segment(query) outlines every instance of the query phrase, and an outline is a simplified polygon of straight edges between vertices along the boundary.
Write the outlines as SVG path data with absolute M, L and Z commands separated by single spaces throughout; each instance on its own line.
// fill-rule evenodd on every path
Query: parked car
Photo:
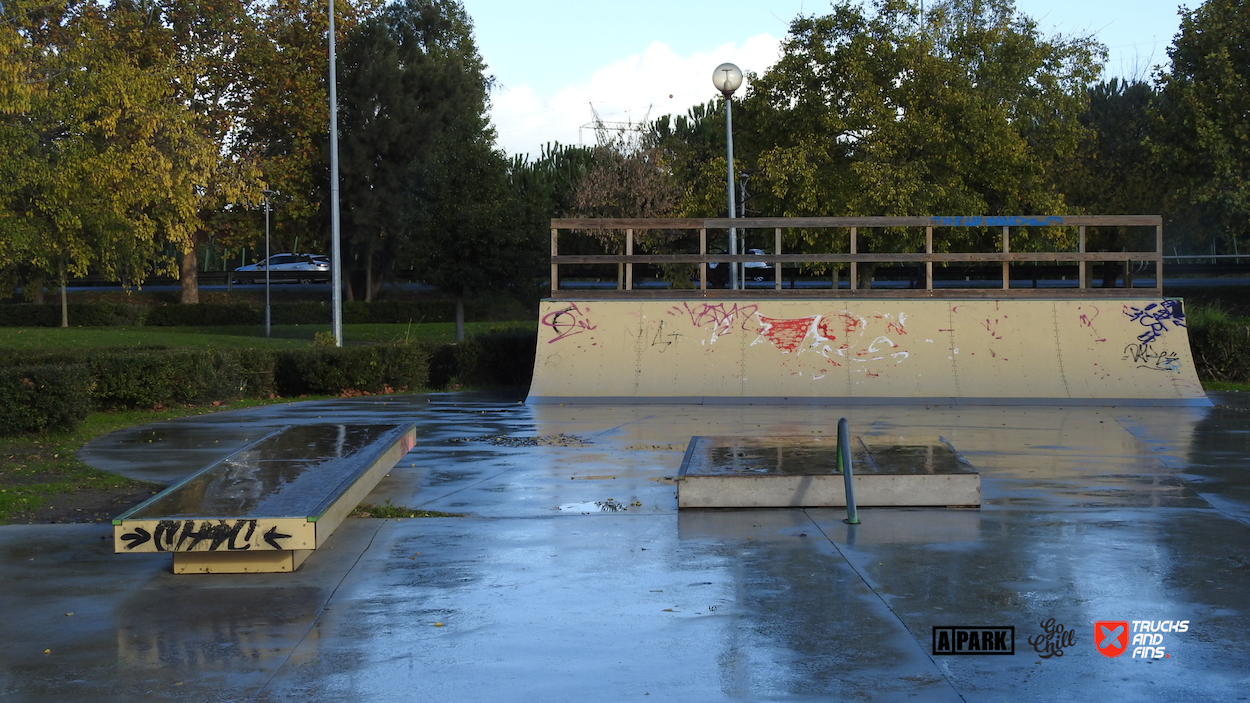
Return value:
M 328 257 L 306 254 L 281 253 L 272 255 L 267 259 L 253 264 L 239 267 L 234 270 L 233 282 L 244 284 L 265 281 L 267 268 L 270 281 L 297 281 L 301 283 L 308 283 L 314 280 L 323 279 L 329 274 L 330 268 Z
M 763 261 L 749 261 L 742 264 L 742 276 L 744 281 L 750 281 L 761 282 L 773 279 L 774 273 L 773 265 L 769 262 Z M 717 263 L 708 263 L 708 282 L 715 287 L 728 287 L 729 268 L 727 264 L 722 266 Z M 744 249 L 744 254 L 757 255 L 762 257 L 768 255 L 764 250 L 756 248 Z M 727 252 L 716 250 L 708 253 L 722 254 Z

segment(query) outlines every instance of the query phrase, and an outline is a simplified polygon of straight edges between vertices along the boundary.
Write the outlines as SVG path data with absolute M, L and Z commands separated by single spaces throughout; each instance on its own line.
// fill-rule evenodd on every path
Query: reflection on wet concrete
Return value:
M 341 485 L 354 479 L 369 464 L 362 455 L 377 444 L 399 434 L 399 426 L 391 424 L 349 425 L 344 423 L 288 426 L 232 455 L 129 514 L 128 519 L 300 517 L 315 516 L 324 501 L 336 495 Z
M 212 576 L 183 588 L 163 563 L 136 554 L 119 557 L 85 525 L 0 529 L 0 607 L 11 635 L 0 642 L 0 696 L 20 700 L 594 700 L 646 697 L 653 700 L 1238 700 L 1250 686 L 1242 643 L 1250 625 L 1250 525 L 1246 521 L 1250 424 L 1243 405 L 1216 395 L 1216 408 L 602 407 L 521 406 L 493 399 L 313 404 L 163 424 L 166 442 L 186 431 L 206 457 L 206 445 L 259 437 L 266 427 L 368 419 L 418 424 L 418 443 L 368 500 L 473 514 L 462 519 L 348 521 L 332 539 L 343 548 L 315 554 L 296 575 Z M 829 436 L 843 415 L 866 445 L 916 447 L 897 438 L 939 438 L 982 475 L 982 510 L 863 509 L 860 526 L 846 526 L 840 510 L 717 510 L 677 514 L 672 482 L 691 436 Z M 1168 642 L 1168 660 L 1106 659 L 1093 648 L 1093 622 L 1111 620 L 1190 619 L 1191 631 Z M 926 653 L 933 625 L 1016 626 L 1018 654 L 1007 657 L 933 657 Z M 97 442 L 94 456 L 129 457 L 129 472 L 168 471 L 163 445 L 133 441 L 146 430 Z M 1076 631 L 1076 642 L 1060 657 L 1044 658 L 1025 643 L 1050 618 Z M 588 446 L 498 446 L 450 442 L 457 436 L 585 437 Z M 936 468 L 942 452 L 900 449 L 898 461 Z
M 682 467 L 683 476 L 793 476 L 828 475 L 841 472 L 835 437 L 807 436 L 701 436 L 693 438 Z M 974 468 L 940 437 L 876 436 L 850 438 L 852 463 L 856 474 L 941 474 L 974 473 Z

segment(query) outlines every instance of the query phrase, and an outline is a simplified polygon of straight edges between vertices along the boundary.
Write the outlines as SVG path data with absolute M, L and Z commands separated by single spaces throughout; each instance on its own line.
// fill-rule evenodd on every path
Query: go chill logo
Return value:
M 1096 621 L 1095 626 L 1095 647 L 1100 653 L 1109 658 L 1119 657 L 1131 648 L 1132 653 L 1130 658 L 1155 659 L 1170 658 L 1170 654 L 1166 652 L 1165 635 L 1188 632 L 1189 620 L 1134 620 L 1132 621 Z

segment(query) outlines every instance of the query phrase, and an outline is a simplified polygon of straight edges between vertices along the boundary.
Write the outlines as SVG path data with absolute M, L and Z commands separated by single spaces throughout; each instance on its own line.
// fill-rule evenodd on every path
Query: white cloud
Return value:
M 779 58 L 780 40 L 763 33 L 745 41 L 742 45 L 726 44 L 709 51 L 680 56 L 663 43 L 652 42 L 641 55 L 633 55 L 595 71 L 587 82 L 564 86 L 553 95 L 540 95 L 527 84 L 504 88 L 492 96 L 492 120 L 498 132 L 500 146 L 510 154 L 528 153 L 536 156 L 544 143 L 556 141 L 565 144 L 578 144 L 580 127 L 592 121 L 591 103 L 604 121 L 639 121 L 667 114 L 683 114 L 693 105 L 707 102 L 719 95 L 711 83 L 712 72 L 721 62 L 732 61 L 747 71 L 762 73 Z M 594 133 L 587 129 L 581 134 L 583 143 L 593 144 Z

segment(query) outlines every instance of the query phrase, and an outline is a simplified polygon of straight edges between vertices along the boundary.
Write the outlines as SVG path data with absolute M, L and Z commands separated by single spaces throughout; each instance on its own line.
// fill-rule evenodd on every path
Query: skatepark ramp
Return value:
M 245 573 L 294 571 L 319 547 L 415 443 L 414 425 L 295 425 L 276 431 L 180 482 L 113 520 L 115 553 L 172 552 L 174 573 Z
M 1162 296 L 1162 225 L 1155 216 L 1098 217 L 709 219 L 705 220 L 553 220 L 552 297 L 542 303 L 533 379 L 528 399 L 532 403 L 826 403 L 852 399 L 858 403 L 1116 404 L 1209 405 L 1193 367 L 1182 302 Z M 560 234 L 592 233 L 610 244 L 610 233 L 622 233 L 625 254 L 559 255 Z M 979 253 L 941 252 L 939 234 L 971 229 L 983 234 L 990 227 L 999 250 Z M 732 227 L 741 244 L 765 242 L 771 251 L 752 247 L 744 254 L 710 254 L 709 235 Z M 863 253 L 864 232 L 884 232 L 920 251 Z M 708 283 L 712 265 L 743 265 L 745 274 L 770 269 L 762 282 L 733 275 L 726 289 Z M 1087 245 L 1094 233 L 1108 241 L 1130 242 L 1135 228 L 1152 251 L 1091 251 Z M 697 250 L 690 253 L 635 253 L 634 241 L 671 252 L 697 231 Z M 1011 251 L 1011 242 L 1057 247 L 1069 240 L 1077 251 Z M 597 288 L 588 280 L 595 269 L 608 272 L 609 289 Z M 904 268 L 909 287 L 881 283 Z M 1101 269 L 1102 280 L 1121 286 L 1090 288 L 1091 274 Z M 697 289 L 672 286 L 684 276 L 698 279 Z M 1017 271 L 1027 265 L 1033 286 L 1022 287 Z M 823 252 L 807 251 L 812 240 L 825 241 Z M 784 253 L 785 241 L 804 251 Z M 987 272 L 1001 272 L 998 280 L 985 281 Z M 820 280 L 801 274 L 818 271 Z

